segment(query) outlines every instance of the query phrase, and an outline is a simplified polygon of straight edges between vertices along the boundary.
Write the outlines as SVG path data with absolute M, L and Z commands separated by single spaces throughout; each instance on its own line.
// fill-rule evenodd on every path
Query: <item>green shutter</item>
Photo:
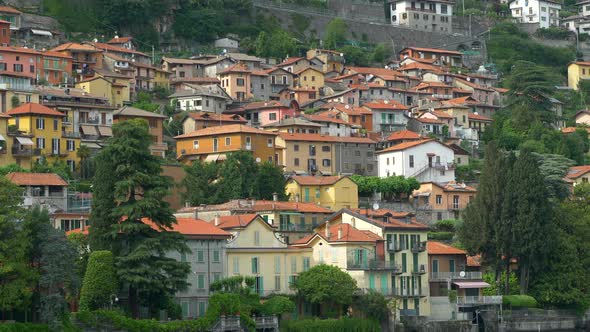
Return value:
M 381 115 L 381 123 L 383 124 L 387 122 L 387 114 L 382 112 Z
M 198 280 L 197 285 L 198 283 L 198 289 L 203 289 L 205 288 L 204 275 L 200 274 L 198 276 Z
M 275 272 L 276 274 L 280 274 L 280 256 L 275 256 Z
M 373 274 L 371 273 L 369 273 L 369 288 L 371 289 L 375 289 L 375 279 Z
M 387 275 L 386 274 L 382 274 L 381 277 L 381 289 L 383 294 L 386 295 L 387 295 L 388 291 L 387 279 Z
M 362 253 L 362 262 L 363 266 L 368 266 L 368 262 L 367 251 L 366 249 L 360 249 Z
M 261 295 L 262 297 L 264 288 L 263 283 L 263 278 L 261 275 L 259 278 L 260 282 L 259 289 L 259 295 Z
M 257 259 L 258 258 L 255 257 L 251 258 L 251 263 L 252 273 L 255 274 L 257 273 Z
M 449 271 L 451 272 L 455 272 L 455 261 L 454 259 L 450 259 L 449 262 Z
M 204 262 L 204 254 L 203 250 L 198 250 L 197 253 L 197 262 L 202 263 Z
M 419 271 L 418 260 L 418 255 L 417 253 L 413 253 L 413 262 L 414 272 L 418 272 Z
M 407 263 L 406 253 L 402 253 L 402 273 L 408 272 L 407 271 L 406 265 Z
M 433 260 L 432 263 L 432 272 L 438 272 L 438 260 Z

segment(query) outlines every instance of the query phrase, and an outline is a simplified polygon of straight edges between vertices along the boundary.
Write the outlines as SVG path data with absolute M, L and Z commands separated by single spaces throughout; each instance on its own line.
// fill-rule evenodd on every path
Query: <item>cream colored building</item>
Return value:
M 285 189 L 290 201 L 303 202 L 311 202 L 333 210 L 339 210 L 343 208 L 358 208 L 358 185 L 347 176 L 291 176 L 288 180 Z
M 574 62 L 569 64 L 567 69 L 568 73 L 568 87 L 575 89 L 573 90 L 578 90 L 580 80 L 585 80 L 590 79 L 590 62 L 577 61 L 579 62 Z

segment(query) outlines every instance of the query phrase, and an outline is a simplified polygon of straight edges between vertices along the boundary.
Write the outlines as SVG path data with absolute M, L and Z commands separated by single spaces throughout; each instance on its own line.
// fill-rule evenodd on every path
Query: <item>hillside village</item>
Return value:
M 590 64 L 578 54 L 560 68 L 512 57 L 496 65 L 474 59 L 473 54 L 487 47 L 478 38 L 445 47 L 402 46 L 379 61 L 376 48 L 367 66 L 350 57 L 355 48 L 329 47 L 328 42 L 280 57 L 247 53 L 236 35 L 219 36 L 212 44 L 218 51 L 180 56 L 155 52 L 131 35 L 117 34 L 86 40 L 67 40 L 52 27 L 23 26 L 27 12 L 0 5 L 0 245 L 0 264 L 11 267 L 0 271 L 0 290 L 8 299 L 0 305 L 0 323 L 32 322 L 49 324 L 51 330 L 87 330 L 109 321 L 128 331 L 143 318 L 158 318 L 162 325 L 144 325 L 142 331 L 163 329 L 201 331 L 274 330 L 305 331 L 316 325 L 305 318 L 336 318 L 342 329 L 376 331 L 387 329 L 473 331 L 491 326 L 502 331 L 523 330 L 573 330 L 589 324 L 579 313 L 588 309 L 587 244 L 590 116 L 586 91 L 590 92 Z M 579 14 L 560 19 L 561 4 L 547 0 L 512 0 L 501 8 L 511 23 L 497 23 L 501 32 L 519 39 L 525 32 L 509 33 L 514 25 L 540 32 L 555 29 L 586 36 L 587 2 L 578 2 Z M 452 35 L 458 4 L 451 1 L 395 1 L 387 2 L 388 24 L 400 28 Z M 60 299 L 52 309 L 45 307 L 49 295 Z M 565 265 L 572 273 L 555 272 Z M 518 323 L 526 315 L 531 326 Z M 321 288 L 325 297 L 310 293 Z M 509 63 L 510 72 L 500 72 Z M 556 252 L 569 253 L 558 259 Z

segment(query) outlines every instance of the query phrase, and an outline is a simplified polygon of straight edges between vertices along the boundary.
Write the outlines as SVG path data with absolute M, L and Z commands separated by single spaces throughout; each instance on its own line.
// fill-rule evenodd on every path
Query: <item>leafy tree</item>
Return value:
M 330 21 L 326 27 L 324 38 L 324 47 L 331 49 L 337 49 L 346 40 L 346 36 L 347 26 L 344 20 L 340 18 L 335 18 Z
M 356 300 L 356 304 L 364 313 L 366 317 L 381 321 L 387 318 L 388 311 L 387 306 L 387 301 L 383 295 L 376 290 L 370 289 L 369 292 L 360 296 Z
M 37 173 L 54 173 L 58 175 L 64 179 L 64 180 L 68 180 L 72 178 L 70 167 L 66 163 L 65 161 L 59 159 L 55 160 L 51 165 L 45 157 L 39 158 L 39 162 L 33 164 L 31 171 Z
M 388 44 L 383 43 L 379 43 L 375 48 L 371 56 L 372 58 L 372 62 L 377 63 L 384 65 L 389 59 L 391 55 L 391 48 L 386 45 Z
M 282 296 L 274 296 L 263 303 L 261 307 L 261 311 L 264 315 L 273 316 L 275 315 L 279 317 L 283 314 L 293 312 L 295 309 L 295 304 L 288 297 Z
M 92 224 L 89 235 L 92 243 L 114 253 L 118 280 L 127 287 L 130 310 L 134 318 L 138 316 L 140 302 L 149 307 L 152 315 L 165 304 L 168 297 L 187 287 L 186 278 L 189 272 L 189 265 L 165 256 L 168 251 L 184 252 L 188 250 L 181 235 L 167 230 L 176 222 L 168 203 L 163 200 L 171 184 L 171 180 L 167 177 L 163 176 L 159 158 L 150 154 L 149 148 L 150 140 L 149 129 L 145 120 L 128 120 L 113 126 L 113 136 L 106 147 L 100 152 L 96 159 L 97 169 L 94 185 L 95 204 L 91 214 Z M 143 221 L 147 219 L 151 221 L 152 227 Z M 97 183 L 107 177 L 106 183 Z
M 87 179 L 89 176 L 90 171 L 92 166 L 90 165 L 91 161 L 90 159 L 91 155 L 90 147 L 89 149 L 88 146 L 84 145 L 80 145 L 80 146 L 76 152 L 77 157 L 80 158 L 80 164 L 79 168 L 80 170 L 80 177 L 83 179 Z
M 278 194 L 280 200 L 286 200 L 285 187 L 286 181 L 281 168 L 268 161 L 266 161 L 258 165 L 258 169 L 256 175 L 256 179 L 255 186 L 256 188 L 254 196 L 258 199 L 265 199 L 269 200 L 273 198 L 274 193 Z
M 239 151 L 230 153 L 219 169 L 219 189 L 217 193 L 217 200 L 222 202 L 234 199 L 253 197 L 256 182 L 256 178 L 258 174 L 258 167 L 252 154 L 246 151 Z
M 19 224 L 26 213 L 21 206 L 22 200 L 22 189 L 8 180 L 4 176 L 0 176 L 0 260 L 1 264 L 0 275 L 0 311 L 10 311 L 16 309 L 24 310 L 31 300 L 33 286 L 36 281 L 37 275 L 37 271 L 31 267 L 28 261 L 28 250 L 31 244 L 31 240 L 27 231 L 22 229 Z
M 117 290 L 117 286 L 116 273 L 114 267 L 114 259 L 113 254 L 109 251 L 95 251 L 90 254 L 88 263 L 88 267 L 84 276 L 83 284 L 80 296 L 80 310 L 95 310 L 105 306 L 112 300 L 111 297 Z
M 151 112 L 157 112 L 160 107 L 160 105 L 153 103 L 153 99 L 151 94 L 147 92 L 141 91 L 137 94 L 137 97 L 135 102 L 134 102 L 132 106 L 136 108 L 137 108 Z
M 406 178 L 403 176 L 391 176 L 383 178 L 375 176 L 368 176 L 354 175 L 350 177 L 358 186 L 359 195 L 364 196 L 370 196 L 378 192 L 382 193 L 386 198 L 396 197 L 402 194 L 410 195 L 415 190 L 420 189 L 420 183 L 414 178 Z
M 356 281 L 347 273 L 334 266 L 330 265 L 321 264 L 313 267 L 307 271 L 301 273 L 294 283 L 294 287 L 301 296 L 306 300 L 312 303 L 326 305 L 328 316 L 337 317 L 342 313 L 343 306 L 351 304 L 353 295 L 357 288 Z
M 368 51 L 360 47 L 351 45 L 347 45 L 340 48 L 340 51 L 344 54 L 344 58 L 347 65 L 358 66 L 369 66 L 369 60 L 367 56 Z
M 508 280 L 509 286 L 508 288 L 505 288 L 505 282 L 499 282 L 494 273 L 483 273 L 483 280 L 488 283 L 492 286 L 484 289 L 483 290 L 483 294 L 486 296 L 492 296 L 502 294 L 511 295 L 515 295 L 520 294 L 520 286 L 519 281 L 515 273 L 511 272 L 507 279 L 506 272 L 502 272 L 499 280 Z
M 202 204 L 212 204 L 216 203 L 215 197 L 216 199 L 217 186 L 216 182 L 218 169 L 216 164 L 195 160 L 192 165 L 184 167 L 186 175 L 182 182 L 183 186 L 185 187 L 184 200 L 194 206 Z
M 563 181 L 563 179 L 567 173 L 570 167 L 574 165 L 575 162 L 561 155 L 551 154 L 534 154 L 539 161 L 539 170 L 544 180 L 548 192 L 549 198 L 561 200 L 569 196 L 570 192 L 569 186 Z
M 90 253 L 88 238 L 87 234 L 77 233 L 72 233 L 67 236 L 68 240 L 71 244 L 74 249 L 75 253 L 77 254 L 75 266 L 77 275 L 79 280 L 83 280 L 86 270 Z
M 16 164 L 8 164 L 8 165 L 0 167 L 0 176 L 4 177 L 6 174 L 14 172 L 29 172 L 29 171 Z

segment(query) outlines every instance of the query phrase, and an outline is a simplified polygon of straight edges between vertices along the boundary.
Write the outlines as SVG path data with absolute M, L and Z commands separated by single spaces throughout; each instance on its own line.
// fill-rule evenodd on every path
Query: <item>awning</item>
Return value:
M 481 288 L 484 288 L 491 287 L 491 285 L 485 282 L 481 281 L 457 281 L 453 283 L 462 289 Z
M 111 137 L 113 136 L 112 129 L 111 127 L 101 126 L 98 127 L 98 131 L 100 135 L 100 136 Z
M 17 141 L 21 144 L 19 145 L 27 145 L 31 146 L 35 144 L 33 142 L 30 138 L 24 137 L 16 137 Z
M 226 160 L 227 158 L 226 154 L 219 154 L 218 159 L 216 160 L 221 161 Z
M 98 136 L 98 131 L 97 131 L 95 126 L 83 125 L 81 125 L 81 129 L 84 135 L 94 136 Z
M 293 172 L 297 175 L 305 175 L 308 174 L 304 171 L 300 171 L 296 170 Z
M 217 160 L 219 156 L 219 154 L 212 154 L 208 155 L 205 159 L 204 162 L 213 162 Z
M 300 216 L 304 215 L 303 213 L 293 212 L 279 212 L 280 215 L 289 215 Z
M 5 141 L 5 139 L 0 133 L 0 141 Z
M 102 147 L 96 143 L 88 142 L 90 143 L 85 142 L 82 142 L 81 145 L 88 147 L 90 149 L 101 149 Z
M 34 29 L 31 29 L 31 32 L 36 35 L 39 35 L 51 37 L 53 36 L 51 32 L 50 31 Z

